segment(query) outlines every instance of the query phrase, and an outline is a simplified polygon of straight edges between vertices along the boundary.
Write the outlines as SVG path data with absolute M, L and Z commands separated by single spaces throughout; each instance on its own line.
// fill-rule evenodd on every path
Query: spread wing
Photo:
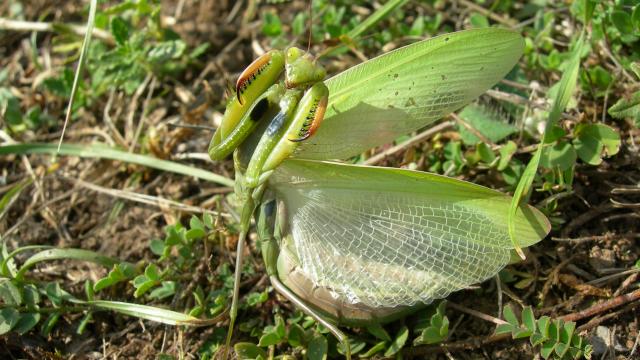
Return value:
M 507 228 L 507 214 L 511 198 L 496 191 L 466 182 L 437 175 L 398 169 L 376 168 L 303 160 L 287 160 L 277 169 L 270 182 L 277 194 L 285 203 L 292 241 L 301 267 L 317 285 L 332 287 L 335 292 L 347 296 L 353 303 L 360 302 L 373 307 L 384 306 L 410 305 L 444 297 L 450 293 L 491 277 L 509 262 L 512 247 Z M 516 219 L 517 239 L 522 246 L 534 244 L 548 233 L 550 226 L 543 214 L 531 207 L 523 206 Z
M 465 105 L 496 83 L 510 71 L 521 56 L 525 43 L 518 33 L 503 29 L 489 28 L 463 31 L 439 36 L 398 49 L 349 69 L 326 81 L 330 95 L 327 109 L 323 123 L 313 137 L 301 143 L 294 156 L 306 159 L 346 159 L 376 146 L 391 142 L 400 135 L 406 134 L 426 126 Z

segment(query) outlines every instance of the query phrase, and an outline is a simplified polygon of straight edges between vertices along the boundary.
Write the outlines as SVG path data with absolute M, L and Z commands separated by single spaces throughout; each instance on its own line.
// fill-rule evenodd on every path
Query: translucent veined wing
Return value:
M 503 29 L 489 28 L 463 31 L 440 36 L 395 50 L 349 69 L 326 81 L 330 96 L 324 120 L 315 135 L 301 144 L 293 157 L 312 159 L 345 159 L 382 144 L 390 142 L 398 136 L 414 131 L 435 121 L 463 106 L 495 84 L 513 68 L 523 51 L 524 41 L 518 33 Z
M 269 180 L 277 195 L 286 205 L 288 226 L 296 254 L 303 270 L 317 285 L 330 287 L 337 293 L 345 295 L 353 302 L 376 307 L 383 306 L 411 305 L 418 302 L 426 303 L 493 276 L 509 262 L 512 247 L 507 228 L 507 216 L 511 198 L 499 192 L 467 182 L 432 174 L 399 169 L 367 167 L 307 160 L 286 160 L 275 172 Z M 523 247 L 536 243 L 548 233 L 550 226 L 545 216 L 531 206 L 522 206 L 516 219 L 517 240 Z

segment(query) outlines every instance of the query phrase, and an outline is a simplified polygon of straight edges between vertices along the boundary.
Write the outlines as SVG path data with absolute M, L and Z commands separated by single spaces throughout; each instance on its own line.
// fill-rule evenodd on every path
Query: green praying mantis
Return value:
M 410 170 L 364 166 L 326 161 L 353 157 L 374 146 L 391 142 L 398 136 L 423 128 L 468 103 L 497 82 L 515 65 L 523 50 L 523 39 L 516 33 L 505 29 L 490 28 L 463 31 L 436 37 L 395 50 L 351 68 L 327 80 L 324 69 L 309 55 L 296 48 L 270 51 L 253 62 L 238 78 L 235 93 L 229 100 L 222 122 L 211 140 L 208 154 L 217 161 L 233 153 L 236 175 L 235 192 L 243 204 L 235 270 L 235 278 L 227 343 L 228 348 L 237 313 L 243 249 L 253 215 L 256 221 L 259 242 L 267 273 L 274 288 L 306 313 L 330 330 L 345 346 L 346 356 L 350 357 L 348 338 L 337 325 L 364 325 L 392 321 L 434 300 L 492 277 L 509 262 L 514 245 L 509 237 L 507 221 L 511 198 L 497 191 L 452 178 Z M 551 228 L 544 215 L 531 206 L 522 204 L 514 220 L 517 246 L 529 246 L 543 239 Z

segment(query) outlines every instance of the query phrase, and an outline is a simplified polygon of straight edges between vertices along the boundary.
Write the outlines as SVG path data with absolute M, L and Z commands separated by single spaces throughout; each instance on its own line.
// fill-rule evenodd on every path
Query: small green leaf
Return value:
M 47 297 L 56 307 L 61 306 L 63 302 L 73 298 L 70 294 L 61 288 L 59 283 L 55 282 L 50 282 L 45 287 L 45 293 Z
M 22 313 L 19 320 L 13 329 L 13 331 L 17 332 L 18 334 L 23 335 L 28 332 L 34 327 L 35 327 L 40 320 L 41 316 L 40 313 L 35 312 L 31 313 Z
M 510 307 L 509 305 L 504 307 L 503 312 L 504 319 L 511 325 L 517 329 L 520 325 L 516 316 L 511 306 Z
M 151 251 L 156 255 L 158 256 L 162 256 L 164 252 L 164 248 L 165 246 L 164 241 L 163 241 L 159 239 L 152 239 L 149 246 Z
M 588 164 L 595 165 L 599 165 L 602 161 L 602 157 L 615 155 L 619 150 L 621 143 L 619 135 L 614 129 L 602 124 L 580 124 L 575 131 L 577 137 L 573 142 L 579 157 Z
M 478 155 L 483 162 L 487 164 L 492 164 L 496 158 L 496 156 L 491 149 L 486 143 L 481 142 L 476 145 L 476 151 Z
M 556 168 L 562 171 L 568 170 L 574 166 L 577 158 L 577 154 L 574 146 L 564 141 L 559 141 L 552 146 L 548 146 L 544 148 L 540 161 L 540 165 L 548 169 L 554 169 Z
M 162 281 L 161 286 L 155 289 L 149 294 L 149 298 L 154 299 L 163 299 L 173 295 L 176 293 L 177 286 L 175 281 Z
M 270 37 L 274 37 L 279 36 L 282 32 L 282 24 L 280 19 L 276 13 L 270 12 L 263 12 L 263 23 L 262 30 L 263 34 Z
M 540 352 L 541 356 L 545 359 L 548 359 L 553 353 L 556 343 L 555 341 L 551 340 L 544 342 L 541 347 Z
M 303 346 L 306 342 L 304 329 L 299 325 L 294 323 L 290 325 L 288 334 L 287 338 L 288 342 L 292 347 Z
M 198 239 L 203 238 L 206 234 L 206 232 L 202 229 L 197 228 L 193 229 L 189 229 L 186 233 L 186 238 L 189 240 Z
M 20 313 L 15 309 L 11 307 L 7 307 L 0 310 L 0 335 L 6 334 L 14 328 L 18 323 L 20 319 Z
M 387 342 L 385 341 L 380 341 L 369 349 L 369 350 L 364 353 L 359 355 L 360 358 L 369 358 L 385 349 L 386 345 L 387 347 Z
M 306 17 L 304 13 L 300 12 L 294 18 L 291 25 L 292 34 L 295 36 L 299 36 L 304 34 L 305 30 L 306 22 Z
M 399 331 L 396 337 L 387 349 L 384 354 L 385 357 L 390 357 L 394 355 L 400 351 L 405 344 L 409 334 L 409 329 L 404 325 Z
M 268 300 L 268 294 L 267 290 L 262 292 L 253 292 L 247 295 L 247 297 L 246 302 L 248 306 L 254 307 Z
M 12 281 L 8 279 L 0 279 L 0 298 L 5 305 L 13 306 L 17 306 L 21 305 L 23 301 L 21 293 L 19 288 L 15 285 L 14 285 Z
M 488 139 L 495 143 L 516 132 L 517 128 L 500 118 L 489 110 L 484 107 L 479 105 L 472 104 L 467 106 L 461 111 L 459 115 L 463 120 Z M 461 125 L 457 126 L 463 142 L 467 145 L 475 145 L 481 141 L 478 137 Z
M 502 171 L 506 169 L 512 157 L 517 151 L 517 145 L 514 141 L 509 141 L 499 149 L 500 158 L 497 167 L 497 171 Z
M 160 276 L 157 266 L 155 264 L 151 263 L 145 269 L 145 276 L 150 280 L 157 280 L 161 277 Z
M 81 320 L 76 330 L 76 334 L 81 335 L 82 335 L 93 318 L 93 316 L 91 311 L 87 311 L 86 313 Z
M 531 335 L 530 340 L 531 345 L 535 347 L 543 343 L 546 339 L 546 338 L 541 335 L 537 333 L 535 333 Z
M 134 287 L 136 287 L 136 291 L 134 293 L 134 297 L 137 298 L 143 295 L 158 284 L 158 281 L 148 280 L 142 275 L 137 277 L 134 280 Z M 137 282 L 136 279 L 140 279 Z
M 615 10 L 610 13 L 610 18 L 615 27 L 619 30 L 621 34 L 634 34 L 634 28 L 632 19 L 631 15 L 627 12 L 620 10 Z
M 267 353 L 262 349 L 254 344 L 252 343 L 243 342 L 239 343 L 235 343 L 234 347 L 236 354 L 239 359 L 244 360 L 267 359 L 268 357 Z
M 203 221 L 205 225 L 208 229 L 212 230 L 215 228 L 215 224 L 213 216 L 209 213 L 205 213 L 203 216 Z
M 315 335 L 309 342 L 307 350 L 307 358 L 310 360 L 326 360 L 327 358 L 328 345 L 327 341 L 325 337 L 321 335 Z
M 57 323 L 61 315 L 60 313 L 54 312 L 56 313 L 51 313 L 47 319 L 46 319 L 41 328 L 41 334 L 46 337 L 48 337 L 53 328 Z
M 147 60 L 155 64 L 159 64 L 167 61 L 172 59 L 176 59 L 183 55 L 185 51 L 187 46 L 182 40 L 173 40 L 159 43 L 153 46 L 150 50 L 147 55 Z
M 576 324 L 573 322 L 566 322 L 562 328 L 560 334 L 560 341 L 566 344 L 570 344 L 576 327 Z
M 550 318 L 547 316 L 541 316 L 537 321 L 537 327 L 540 334 L 546 338 L 550 337 L 549 336 L 549 332 Z
M 275 320 L 275 324 L 276 322 L 274 329 L 275 331 L 281 339 L 284 339 L 286 335 L 286 331 L 285 324 L 283 319 L 280 315 L 276 315 Z
M 490 26 L 490 25 L 489 21 L 487 17 L 478 13 L 472 13 L 469 19 L 471 24 L 473 28 L 486 28 Z
M 536 323 L 534 314 L 532 309 L 529 305 L 523 309 L 522 316 L 522 324 L 531 332 L 535 332 L 536 328 Z
M 634 93 L 628 97 L 623 97 L 618 100 L 614 105 L 609 108 L 608 112 L 612 117 L 620 119 L 625 118 L 630 118 L 634 120 L 637 127 L 640 127 L 640 91 Z
M 128 25 L 122 18 L 118 17 L 113 17 L 110 24 L 111 32 L 117 44 L 123 46 L 128 40 L 129 36 L 129 32 Z
M 377 338 L 386 341 L 391 342 L 391 338 L 387 331 L 378 323 L 374 323 L 368 326 L 367 327 L 367 331 L 369 332 Z
M 23 287 L 23 301 L 29 310 L 35 310 L 40 301 L 40 294 L 37 289 L 35 285 L 31 284 L 28 284 Z
M 283 339 L 274 331 L 263 334 L 262 336 L 261 336 L 259 341 L 258 346 L 262 347 L 266 347 L 280 343 Z
M 495 334 L 499 334 L 512 333 L 516 328 L 512 327 L 514 326 L 510 324 L 500 324 L 496 326 Z

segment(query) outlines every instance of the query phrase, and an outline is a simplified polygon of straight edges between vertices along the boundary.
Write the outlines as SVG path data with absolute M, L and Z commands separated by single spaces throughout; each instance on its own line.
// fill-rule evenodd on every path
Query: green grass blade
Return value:
M 160 170 L 194 177 L 231 187 L 235 184 L 232 180 L 208 171 L 166 160 L 158 159 L 148 155 L 134 154 L 99 144 L 84 145 L 78 144 L 63 144 L 58 151 L 57 145 L 42 143 L 27 143 L 14 145 L 0 146 L 0 155 L 15 154 L 47 154 L 56 155 L 56 152 L 64 155 L 84 157 L 109 159 L 146 166 Z
M 351 40 L 356 38 L 389 15 L 392 12 L 399 7 L 401 7 L 406 4 L 409 0 L 390 0 L 384 5 L 346 34 Z
M 116 311 L 122 314 L 171 325 L 202 326 L 208 326 L 220 321 L 220 316 L 212 319 L 201 319 L 185 314 L 178 312 L 157 307 L 150 306 L 132 303 L 102 300 L 84 301 L 78 300 L 74 300 L 74 302 L 91 305 L 101 309 Z M 222 314 L 226 316 L 227 313 Z
M 42 245 L 31 245 L 27 246 L 20 247 L 14 250 L 2 259 L 2 263 L 0 265 L 0 270 L 4 276 L 15 276 L 15 274 L 11 274 L 11 270 L 9 266 L 9 262 L 17 255 L 22 252 L 26 251 L 35 250 L 50 249 L 54 246 Z
M 67 259 L 85 261 L 96 263 L 109 268 L 120 262 L 116 259 L 105 256 L 93 251 L 81 249 L 75 249 L 53 248 L 55 249 L 50 249 L 39 252 L 28 258 L 16 274 L 16 278 L 19 279 L 23 278 L 26 272 L 35 265 L 40 262 L 46 261 Z
M 66 128 L 71 116 L 73 104 L 77 90 L 80 76 L 84 63 L 85 54 L 88 52 L 95 21 L 95 17 L 97 6 L 97 0 L 91 0 L 90 5 L 86 31 L 85 34 L 73 82 L 69 101 L 66 112 L 65 119 L 57 150 L 60 151 Z
M 549 129 L 557 124 L 560 119 L 562 112 L 566 107 L 575 88 L 579 72 L 580 58 L 584 41 L 583 40 L 584 34 L 581 35 L 574 48 L 571 60 L 560 81 L 559 89 L 549 116 L 541 142 L 538 146 L 536 152 L 528 164 L 517 186 L 509 209 L 508 220 L 509 235 L 514 246 L 520 257 L 524 259 L 526 257 L 518 244 L 515 234 L 515 224 L 514 220 L 517 212 L 522 202 L 528 197 L 540 162 L 543 147 L 547 144 L 548 140 Z

